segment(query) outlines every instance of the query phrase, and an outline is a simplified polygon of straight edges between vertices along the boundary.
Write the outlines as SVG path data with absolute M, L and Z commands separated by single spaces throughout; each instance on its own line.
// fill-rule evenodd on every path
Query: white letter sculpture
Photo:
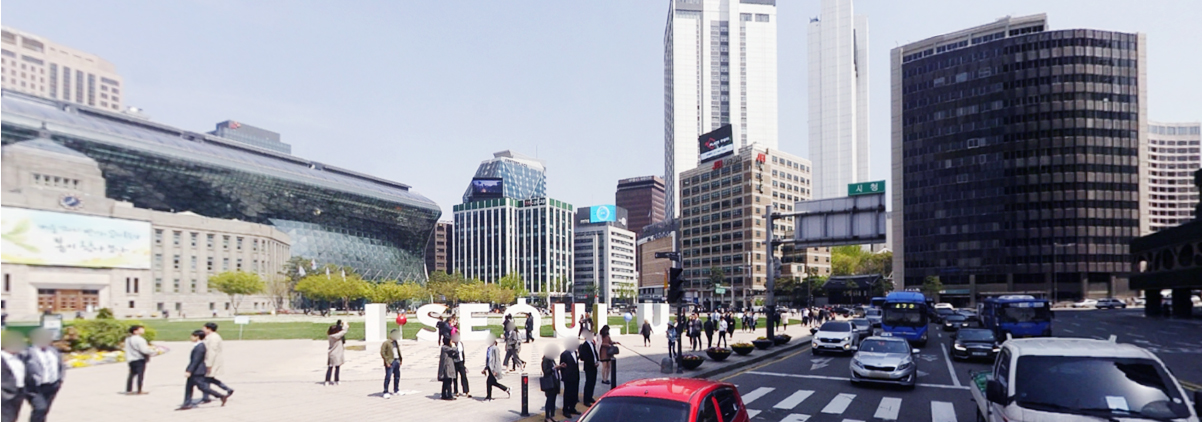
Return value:
M 429 315 L 432 313 L 442 314 L 446 311 L 447 307 L 443 304 L 432 303 L 418 307 L 417 314 L 418 321 L 425 327 L 436 327 L 438 319 Z M 437 342 L 439 335 L 437 330 L 428 330 L 422 327 L 417 334 L 417 339 L 426 341 Z
M 665 333 L 668 326 L 670 311 L 669 304 L 663 303 L 639 303 L 637 310 L 637 325 L 636 331 L 640 331 L 644 321 L 650 321 L 653 333 Z
M 593 307 L 592 315 L 593 325 L 593 333 L 599 333 L 601 328 L 602 327 L 608 324 L 607 304 L 603 303 L 596 303 Z M 615 328 L 611 327 L 611 331 Z
M 489 334 L 489 331 L 477 331 L 473 328 L 487 325 L 487 317 L 474 317 L 474 314 L 486 314 L 489 310 L 489 304 L 483 303 L 464 303 L 459 305 L 459 320 L 459 335 L 461 340 L 466 341 L 474 341 L 485 340 Z
M 507 307 L 503 315 L 512 315 L 515 319 L 515 327 L 516 326 L 520 327 L 516 322 L 518 314 L 523 313 L 527 313 L 529 318 L 533 318 L 533 323 L 534 331 L 531 333 L 535 336 L 539 336 L 541 329 L 541 314 L 537 309 L 530 305 L 526 304 L 525 298 L 519 298 L 517 304 Z
M 387 324 L 386 317 L 387 311 L 386 304 L 377 303 L 365 304 L 365 340 L 368 342 L 383 342 L 386 338 Z
M 564 325 L 565 304 L 561 303 L 555 303 L 552 308 L 552 324 L 556 338 L 577 338 L 579 334 L 573 332 L 568 326 Z M 578 316 L 583 314 L 585 310 L 585 305 L 581 303 L 575 303 L 573 306 L 573 314 L 569 318 L 573 319 L 571 328 L 577 328 L 578 324 Z

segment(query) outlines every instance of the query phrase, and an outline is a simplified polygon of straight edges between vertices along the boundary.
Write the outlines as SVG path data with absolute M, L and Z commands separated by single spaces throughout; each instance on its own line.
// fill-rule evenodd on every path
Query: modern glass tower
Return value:
M 1190 221 L 1196 218 L 1194 207 L 1199 201 L 1199 193 L 1193 182 L 1193 172 L 1202 167 L 1202 125 L 1196 122 L 1188 123 L 1171 123 L 1151 122 L 1148 128 L 1149 171 L 1148 186 L 1145 192 L 1149 197 L 1149 206 L 1145 219 L 1149 221 L 1149 229 L 1154 232 L 1177 226 Z
M 679 174 L 698 166 L 698 137 L 727 124 L 732 124 L 736 149 L 754 143 L 769 148 L 778 148 L 776 11 L 775 0 L 670 0 L 664 39 L 665 129 L 665 158 L 666 216 L 671 219 L 679 215 Z
M 869 181 L 869 135 L 868 116 L 869 90 L 868 29 L 866 16 L 854 14 L 852 0 L 822 0 L 821 15 L 811 20 L 808 33 L 809 133 L 810 156 L 814 164 L 814 200 L 845 196 L 847 184 Z

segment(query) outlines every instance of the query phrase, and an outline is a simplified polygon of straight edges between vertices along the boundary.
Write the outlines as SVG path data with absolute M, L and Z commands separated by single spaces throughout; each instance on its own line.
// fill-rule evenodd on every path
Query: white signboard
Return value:
M 249 324 L 250 320 L 249 321 L 249 316 L 236 316 L 234 319 L 234 323 L 238 325 L 244 325 Z
M 797 248 L 865 244 L 884 243 L 886 239 L 886 224 L 885 197 L 884 193 L 878 193 L 820 200 L 796 202 L 794 210 L 798 215 L 794 217 L 795 229 L 794 240 Z
M 20 208 L 2 207 L 2 262 L 14 264 L 65 266 L 72 267 L 150 269 L 151 227 L 149 222 L 127 220 Z

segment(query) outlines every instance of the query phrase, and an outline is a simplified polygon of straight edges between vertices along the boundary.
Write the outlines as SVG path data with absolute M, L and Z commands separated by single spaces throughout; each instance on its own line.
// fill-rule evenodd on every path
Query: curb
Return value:
M 764 354 L 760 354 L 753 357 L 724 367 L 712 369 L 707 371 L 698 373 L 688 378 L 697 378 L 710 379 L 719 378 L 718 375 L 724 375 L 730 372 L 736 372 L 750 366 L 756 365 L 804 347 L 810 345 L 812 336 L 807 336 L 796 339 L 797 341 L 781 346 L 775 346 Z

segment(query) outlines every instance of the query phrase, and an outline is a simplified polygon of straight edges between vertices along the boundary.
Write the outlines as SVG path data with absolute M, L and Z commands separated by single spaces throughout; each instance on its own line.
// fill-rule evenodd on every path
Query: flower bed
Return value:
M 704 362 L 704 358 L 696 355 L 687 354 L 682 357 L 682 365 L 685 369 L 692 370 L 698 368 Z
M 774 340 L 775 345 L 782 345 L 787 343 L 791 340 L 791 336 L 790 336 L 786 334 L 780 334 L 782 335 L 777 335 Z
M 751 342 L 756 348 L 762 350 L 766 350 L 774 344 L 774 341 L 766 338 L 767 337 L 760 337 L 755 340 Z
M 731 345 L 731 349 L 735 352 L 739 354 L 744 356 L 750 354 L 755 348 L 754 344 L 748 343 L 736 343 Z
M 64 355 L 64 363 L 69 368 L 79 368 L 126 361 L 124 351 L 106 351 L 88 350 L 90 351 L 74 352 Z M 166 353 L 169 349 L 167 347 L 151 345 L 157 352 L 155 356 Z
M 732 353 L 731 349 L 720 347 L 712 347 L 705 350 L 708 357 L 715 361 L 722 361 L 729 357 Z

